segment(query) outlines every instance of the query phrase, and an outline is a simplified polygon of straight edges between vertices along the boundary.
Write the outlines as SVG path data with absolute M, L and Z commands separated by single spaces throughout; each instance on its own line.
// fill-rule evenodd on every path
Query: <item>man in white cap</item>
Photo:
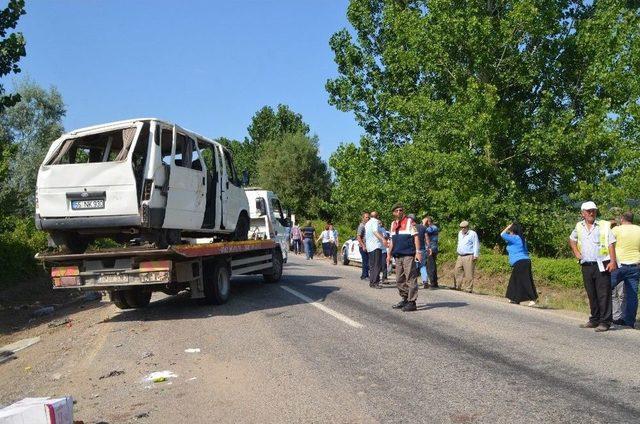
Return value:
M 458 235 L 457 252 L 458 256 L 456 262 L 454 270 L 454 289 L 461 290 L 465 290 L 471 293 L 473 289 L 474 274 L 476 261 L 479 256 L 479 250 L 480 246 L 478 237 L 475 231 L 469 229 L 469 222 L 465 220 L 460 223 L 460 231 Z
M 610 328 L 612 320 L 611 272 L 617 269 L 615 247 L 616 239 L 610 228 L 610 222 L 605 220 L 596 220 L 597 212 L 597 205 L 590 200 L 581 204 L 581 213 L 583 220 L 577 223 L 569 238 L 569 243 L 573 253 L 581 265 L 583 280 L 590 306 L 590 317 L 587 323 L 580 325 L 581 328 L 594 328 L 598 332 L 606 331 Z

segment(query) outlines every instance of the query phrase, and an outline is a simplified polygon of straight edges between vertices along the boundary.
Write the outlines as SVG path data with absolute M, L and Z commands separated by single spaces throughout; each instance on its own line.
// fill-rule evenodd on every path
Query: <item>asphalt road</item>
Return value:
M 49 328 L 44 324 L 24 332 L 21 337 L 41 335 L 41 342 L 19 353 L 19 359 L 0 365 L 0 405 L 28 396 L 71 394 L 77 401 L 74 417 L 85 422 L 214 423 L 351 422 L 505 423 L 548 422 L 587 423 L 632 423 L 640 421 L 640 331 L 616 328 L 604 334 L 578 328 L 581 318 L 560 312 L 510 305 L 500 299 L 445 290 L 420 290 L 417 312 L 405 313 L 390 309 L 399 299 L 395 288 L 374 290 L 358 278 L 360 269 L 294 256 L 285 267 L 285 275 L 279 284 L 267 285 L 258 276 L 233 279 L 232 296 L 227 305 L 212 307 L 198 305 L 185 296 L 156 295 L 151 305 L 143 310 L 120 311 L 107 302 L 95 303 L 82 310 L 68 311 L 73 325 Z M 143 380 L 152 372 L 168 370 L 176 376 L 156 383 Z M 185 349 L 201 349 L 198 353 L 185 353 Z

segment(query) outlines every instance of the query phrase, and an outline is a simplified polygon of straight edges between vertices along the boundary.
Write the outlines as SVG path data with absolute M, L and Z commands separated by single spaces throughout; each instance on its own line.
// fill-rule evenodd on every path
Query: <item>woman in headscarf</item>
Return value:
M 528 306 L 534 306 L 538 296 L 533 280 L 532 273 L 531 262 L 526 242 L 521 225 L 517 222 L 513 222 L 501 232 L 501 236 L 505 241 L 507 245 L 507 250 L 512 271 L 511 275 L 505 296 L 508 298 L 510 303 L 519 303 L 525 301 L 529 301 Z

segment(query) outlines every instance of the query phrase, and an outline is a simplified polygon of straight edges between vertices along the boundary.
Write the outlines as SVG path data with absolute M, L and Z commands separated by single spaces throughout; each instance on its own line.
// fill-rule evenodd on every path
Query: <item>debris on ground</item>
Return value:
M 178 376 L 172 372 L 168 370 L 163 371 L 155 372 L 154 372 L 148 375 L 143 381 L 159 383 L 157 382 L 163 382 L 170 378 L 175 378 Z
M 60 379 L 62 376 L 62 374 L 60 373 L 55 373 L 51 375 L 51 379 L 55 381 L 60 380 Z
M 71 318 L 65 317 L 64 318 L 58 319 L 51 321 L 48 325 L 49 328 L 53 328 L 61 326 L 69 323 L 73 320 L 69 319 Z
M 149 413 L 147 412 L 142 412 L 144 413 L 140 413 L 136 415 L 136 419 L 148 418 L 149 417 Z
M 25 398 L 9 406 L 0 410 L 0 422 L 15 423 L 46 424 L 54 423 L 59 424 L 73 424 L 73 399 L 69 396 L 52 399 L 48 397 L 32 398 Z
M 198 348 L 189 348 L 184 350 L 186 351 L 184 352 L 189 353 L 200 353 L 200 349 Z
M 153 356 L 155 355 L 151 352 L 144 352 L 141 358 L 141 359 L 145 359 Z
M 103 379 L 112 377 L 120 375 L 125 374 L 125 371 L 121 370 L 113 370 L 107 374 L 100 376 L 99 379 Z
M 34 310 L 31 315 L 34 317 L 40 317 L 52 314 L 55 310 L 54 306 L 47 306 Z

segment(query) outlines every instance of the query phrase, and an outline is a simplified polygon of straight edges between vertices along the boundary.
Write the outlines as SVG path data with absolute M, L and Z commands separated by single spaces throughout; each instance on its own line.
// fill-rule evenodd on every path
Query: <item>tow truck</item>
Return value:
M 262 275 L 265 283 L 276 283 L 282 276 L 284 257 L 280 244 L 271 239 L 260 240 L 201 242 L 195 240 L 191 243 L 174 245 L 164 248 L 132 246 L 92 251 L 76 254 L 53 252 L 38 253 L 36 257 L 50 273 L 55 290 L 107 291 L 110 299 L 119 309 L 142 308 L 148 305 L 153 292 L 158 291 L 173 295 L 185 290 L 190 292 L 190 297 L 208 304 L 223 304 L 228 300 L 230 292 L 230 277 L 238 275 Z

